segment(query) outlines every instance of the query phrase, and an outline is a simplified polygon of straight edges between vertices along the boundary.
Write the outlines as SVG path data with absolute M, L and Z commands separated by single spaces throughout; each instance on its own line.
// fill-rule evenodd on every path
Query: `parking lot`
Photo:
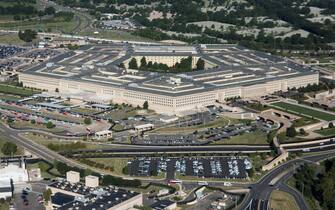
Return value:
M 4 59 L 14 55 L 25 51 L 27 49 L 23 48 L 14 46 L 8 46 L 0 45 L 0 59 Z
M 190 176 L 202 178 L 215 178 L 238 179 L 243 179 L 247 177 L 247 170 L 252 168 L 252 164 L 249 159 L 245 158 L 229 157 L 207 157 L 175 158 L 158 158 L 143 157 L 132 160 L 128 165 L 128 171 L 131 176 L 156 176 L 162 173 L 166 173 L 166 179 L 174 179 L 176 174 L 181 177 L 185 176 L 189 177 Z
M 14 198 L 14 207 L 18 210 L 25 210 L 23 209 L 32 210 L 43 210 L 46 208 L 43 204 L 44 199 L 43 198 L 42 193 L 45 189 L 45 185 L 34 184 L 33 185 L 21 190 L 16 190 Z

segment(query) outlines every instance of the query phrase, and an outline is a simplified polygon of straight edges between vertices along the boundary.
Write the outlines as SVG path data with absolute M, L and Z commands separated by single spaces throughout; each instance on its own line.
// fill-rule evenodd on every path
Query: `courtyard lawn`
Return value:
M 275 102 L 277 103 L 272 103 L 271 106 L 277 107 L 283 110 L 296 114 L 305 116 L 309 116 L 314 118 L 326 121 L 330 121 L 335 120 L 335 115 L 320 111 L 313 109 L 312 109 L 298 105 L 286 103 L 284 102 Z
M 305 117 L 302 117 L 298 119 L 293 122 L 294 126 L 296 127 L 300 127 L 308 125 L 314 124 L 319 122 L 319 120 Z
M 268 209 L 277 210 L 281 210 L 285 209 L 294 210 L 299 210 L 299 207 L 298 207 L 294 198 L 294 197 L 287 193 L 282 191 L 276 190 L 272 192 L 270 199 L 270 208 Z
M 317 133 L 324 136 L 331 136 L 335 135 L 335 128 L 328 128 L 326 129 L 314 131 Z

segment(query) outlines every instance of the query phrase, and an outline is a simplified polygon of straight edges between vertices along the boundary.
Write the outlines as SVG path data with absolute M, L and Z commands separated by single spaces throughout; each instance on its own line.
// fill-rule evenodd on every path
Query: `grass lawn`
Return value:
M 26 88 L 15 86 L 4 84 L 0 84 L 0 93 L 10 94 L 17 95 L 23 97 L 28 97 L 33 95 L 37 93 L 40 93 L 40 91 L 33 90 L 29 88 Z
M 26 133 L 22 136 L 24 136 L 29 139 L 34 141 L 39 144 L 46 146 L 51 143 L 55 144 L 53 145 L 62 144 L 70 144 L 75 142 L 72 140 L 58 139 L 60 138 L 47 137 L 43 135 L 37 134 L 34 135 L 33 133 L 29 132 L 30 133 Z M 103 145 L 99 144 L 89 143 L 84 141 L 80 141 L 80 142 L 85 144 L 86 145 L 86 149 L 100 149 L 107 148 L 111 148 L 114 146 Z
M 234 136 L 228 139 L 224 139 L 217 141 L 216 141 L 211 144 L 268 144 L 267 139 L 267 134 L 261 131 L 254 131 L 256 132 L 246 133 L 245 133 L 241 135 Z
M 296 127 L 300 127 L 308 125 L 314 124 L 319 122 L 319 120 L 305 117 L 302 117 L 294 121 L 294 126 Z
M 14 33 L 0 33 L 0 43 L 2 44 L 13 45 L 11 44 L 20 45 L 24 44 L 24 42 L 18 38 L 18 35 Z
M 65 132 L 65 130 L 61 128 L 54 127 L 54 128 L 49 129 L 43 124 L 36 124 L 38 123 L 33 124 L 29 121 L 18 121 L 18 120 L 12 123 L 11 122 L 11 127 L 15 128 L 16 129 L 34 129 L 41 130 L 53 133 L 58 133 Z
M 10 142 L 10 139 L 8 139 L 4 137 L 0 137 L 0 157 L 5 156 L 2 152 L 1 150 L 3 146 L 6 142 Z M 23 148 L 22 148 L 18 146 L 17 149 L 17 151 L 15 155 L 21 155 L 25 152 L 23 152 Z M 0 136 L 2 136 L 2 134 L 0 131 Z
M 29 109 L 23 108 L 17 106 L 5 105 L 0 105 L 0 107 L 1 109 L 13 111 L 25 113 L 29 114 L 36 113 L 35 111 Z
M 272 192 L 270 199 L 270 205 L 269 203 L 270 208 L 268 209 L 277 210 L 281 210 L 285 209 L 294 210 L 299 210 L 299 208 L 295 201 L 294 197 L 287 193 L 282 191 L 276 190 Z
M 258 111 L 264 111 L 269 109 L 271 108 L 265 105 L 263 105 L 259 103 L 249 103 L 251 104 L 247 104 L 246 107 L 250 109 L 252 109 Z
M 58 32 L 70 33 L 75 28 L 77 24 L 75 20 L 76 19 L 74 19 L 70 21 L 63 21 L 56 18 L 51 18 L 53 19 L 43 20 L 41 22 L 37 19 L 26 21 L 21 22 L 21 21 L 10 22 L 0 23 L 0 29 L 9 30 L 19 30 L 17 29 L 23 30 L 30 29 L 40 31 L 46 31 L 50 30 L 53 32 L 57 31 Z
M 272 103 L 271 106 L 273 106 L 281 108 L 283 110 L 284 110 L 295 113 L 295 114 L 304 115 L 310 116 L 315 118 L 327 121 L 330 121 L 335 120 L 335 115 L 330 114 L 320 111 L 312 109 L 306 108 L 308 107 L 303 107 L 299 105 L 296 105 L 283 102 L 275 102 L 277 103 Z
M 100 34 L 94 34 L 94 31 L 90 30 L 91 31 L 84 31 L 84 30 L 79 33 L 79 35 L 88 36 L 99 38 L 114 39 L 120 40 L 139 41 L 152 41 L 150 39 L 133 35 L 131 33 L 127 32 L 112 30 L 105 30 L 97 29 L 96 31 L 100 32 L 98 33 Z
M 89 115 L 94 114 L 98 112 L 97 110 L 85 108 L 75 107 L 76 108 L 72 108 L 71 111 L 82 114 L 87 114 Z
M 0 210 L 8 210 L 9 208 L 9 203 L 7 202 L 3 202 L 5 203 L 0 204 Z
M 89 160 L 99 163 L 101 163 L 105 165 L 105 166 L 109 166 L 113 167 L 113 174 L 118 175 L 125 175 L 122 172 L 123 169 L 126 165 L 127 167 L 127 162 L 132 159 L 122 158 L 108 158 L 110 159 L 102 158 L 89 158 Z
M 41 172 L 41 176 L 44 178 L 49 179 L 55 178 L 55 177 L 47 172 L 48 167 L 49 169 L 49 164 L 48 164 L 43 161 L 38 162 L 33 164 L 28 164 L 27 167 L 28 170 L 34 168 L 40 168 Z M 52 171 L 51 172 L 55 174 L 58 174 L 58 171 L 54 168 L 50 170 Z
M 63 121 L 74 123 L 84 123 L 84 118 L 80 117 L 77 117 L 69 115 L 64 115 L 59 113 L 47 111 L 45 110 L 41 110 L 41 115 L 44 117 L 53 119 Z
M 335 135 L 335 128 L 328 128 L 326 129 L 314 131 L 317 133 L 324 136 L 330 136 Z
M 21 97 L 12 95 L 4 94 L 0 94 L 0 100 L 11 101 L 17 101 L 21 99 Z

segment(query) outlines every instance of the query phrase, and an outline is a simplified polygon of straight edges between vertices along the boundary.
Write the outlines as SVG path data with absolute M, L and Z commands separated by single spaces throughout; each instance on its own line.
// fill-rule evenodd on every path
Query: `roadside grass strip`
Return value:
M 306 117 L 318 119 L 326 121 L 331 121 L 335 120 L 335 115 L 320 111 L 312 109 L 298 105 L 295 105 L 283 102 L 276 102 L 269 105 L 279 109 L 295 114 L 302 116 L 306 116 Z

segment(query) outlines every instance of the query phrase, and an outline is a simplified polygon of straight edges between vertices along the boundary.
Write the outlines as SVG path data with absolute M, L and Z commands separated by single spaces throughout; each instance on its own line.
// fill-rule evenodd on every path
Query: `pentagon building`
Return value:
M 223 102 L 228 98 L 238 97 L 248 98 L 270 94 L 276 91 L 284 91 L 289 88 L 300 87 L 319 82 L 319 74 L 308 67 L 300 65 L 288 59 L 274 56 L 269 54 L 244 48 L 236 45 L 197 45 L 193 46 L 177 45 L 146 45 L 112 44 L 110 45 L 88 45 L 74 51 L 69 51 L 56 56 L 47 61 L 26 69 L 18 75 L 24 86 L 42 89 L 53 92 L 57 89 L 62 96 L 101 103 L 107 103 L 111 101 L 115 103 L 125 103 L 142 106 L 147 100 L 150 108 L 160 113 L 171 114 L 177 114 L 201 108 L 219 102 Z M 163 63 L 170 67 L 191 55 L 193 68 L 197 62 L 200 57 L 204 62 L 204 69 L 184 72 L 173 73 L 158 71 L 153 72 L 134 69 L 129 69 L 129 61 L 134 57 L 139 65 L 141 58 L 145 57 L 147 62 Z

